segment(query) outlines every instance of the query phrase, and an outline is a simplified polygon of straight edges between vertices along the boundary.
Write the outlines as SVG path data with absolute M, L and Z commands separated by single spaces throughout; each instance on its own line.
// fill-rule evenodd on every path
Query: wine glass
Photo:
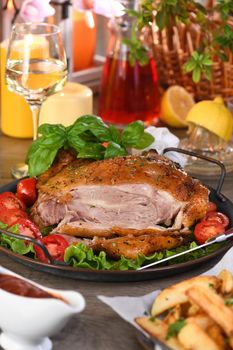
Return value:
M 9 43 L 6 66 L 6 83 L 9 90 L 23 96 L 29 105 L 32 112 L 33 126 L 33 140 L 36 140 L 39 121 L 40 110 L 43 102 L 47 97 L 61 90 L 65 84 L 67 79 L 67 63 L 60 30 L 58 26 L 45 23 L 18 23 L 13 26 Z M 27 166 L 21 163 L 12 169 L 12 175 L 17 178 L 25 176 L 27 172 Z

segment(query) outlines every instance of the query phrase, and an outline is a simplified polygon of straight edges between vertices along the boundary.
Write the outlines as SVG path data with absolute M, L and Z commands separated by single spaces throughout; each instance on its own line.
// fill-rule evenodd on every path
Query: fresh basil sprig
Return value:
M 127 148 L 143 149 L 151 145 L 154 140 L 153 136 L 144 131 L 144 125 L 142 121 L 136 121 L 127 125 L 121 133 L 114 125 L 106 125 L 101 118 L 93 115 L 86 115 L 77 119 L 75 123 L 69 127 L 65 127 L 59 124 L 54 125 L 48 124 L 44 124 L 39 127 L 38 132 L 40 136 L 37 140 L 33 141 L 27 153 L 26 162 L 29 167 L 29 176 L 38 176 L 47 170 L 52 164 L 56 156 L 58 151 L 62 148 L 66 149 L 71 147 L 76 150 L 78 158 L 90 158 L 98 160 L 127 155 L 128 153 Z

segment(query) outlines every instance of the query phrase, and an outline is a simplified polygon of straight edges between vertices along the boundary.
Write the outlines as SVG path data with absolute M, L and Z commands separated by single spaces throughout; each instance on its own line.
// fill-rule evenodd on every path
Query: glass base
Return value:
M 227 172 L 233 171 L 233 142 L 228 143 L 221 139 L 217 136 L 201 127 L 197 126 L 191 130 L 190 136 L 182 140 L 181 139 L 180 147 L 187 150 L 195 152 L 222 162 L 225 166 Z M 197 175 L 217 176 L 221 173 L 221 168 L 217 165 L 208 161 L 189 156 L 185 168 L 186 171 L 192 175 L 196 176 Z
M 24 163 L 17 163 L 16 165 L 11 168 L 11 173 L 12 175 L 15 179 L 19 179 L 23 177 L 28 176 L 28 165 Z

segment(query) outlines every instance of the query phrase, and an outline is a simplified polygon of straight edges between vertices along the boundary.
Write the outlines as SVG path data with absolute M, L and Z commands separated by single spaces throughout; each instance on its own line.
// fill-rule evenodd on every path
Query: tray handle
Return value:
M 53 259 L 48 250 L 43 243 L 37 240 L 27 236 L 20 234 L 15 234 L 6 230 L 2 229 L 0 229 L 0 233 L 4 234 L 10 237 L 18 239 L 25 241 L 27 241 L 36 245 L 41 248 L 43 252 L 48 260 L 50 264 L 55 265 L 67 265 L 66 263 L 60 262 Z M 1 241 L 1 237 L 0 235 L 0 239 Z
M 225 199 L 221 193 L 221 191 L 224 181 L 226 174 L 226 169 L 223 163 L 213 158 L 206 156 L 200 154 L 192 151 L 185 150 L 180 148 L 172 147 L 168 147 L 163 150 L 163 154 L 164 154 L 171 151 L 184 154 L 198 158 L 202 159 L 215 164 L 219 166 L 221 170 L 221 173 L 219 178 L 218 183 L 216 190 L 217 195 L 222 202 L 226 201 L 225 200 Z

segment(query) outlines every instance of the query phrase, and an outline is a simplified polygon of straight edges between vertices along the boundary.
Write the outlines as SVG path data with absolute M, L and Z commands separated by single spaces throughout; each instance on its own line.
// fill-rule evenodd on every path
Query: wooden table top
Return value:
M 54 345 L 54 350 L 72 350 L 76 349 L 85 350 L 140 350 L 142 347 L 137 340 L 135 331 L 133 327 L 124 321 L 113 311 L 107 306 L 98 300 L 96 296 L 99 295 L 114 296 L 123 295 L 137 296 L 149 293 L 156 289 L 161 289 L 174 282 L 182 279 L 196 275 L 210 268 L 211 263 L 191 271 L 187 273 L 172 277 L 160 279 L 154 281 L 123 283 L 104 283 L 80 281 L 51 275 L 37 271 L 13 261 L 6 256 L 0 255 L 0 264 L 25 277 L 49 287 L 67 290 L 70 289 L 78 291 L 84 295 L 87 305 L 83 313 L 73 318 L 61 332 L 52 338 Z M 24 160 L 24 157 L 31 141 L 9 138 L 0 134 L 0 186 L 11 181 L 10 168 L 16 163 Z M 233 201 L 233 173 L 227 175 L 223 189 L 224 194 Z M 206 179 L 205 183 L 209 184 L 214 187 L 216 184 L 216 179 Z

